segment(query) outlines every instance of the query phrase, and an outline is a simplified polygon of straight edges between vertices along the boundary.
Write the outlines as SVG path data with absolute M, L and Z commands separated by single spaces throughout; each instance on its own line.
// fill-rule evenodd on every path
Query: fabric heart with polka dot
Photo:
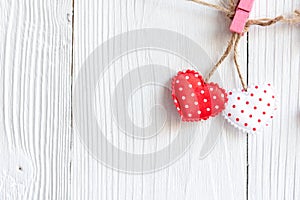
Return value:
M 269 124 L 274 115 L 276 108 L 275 94 L 273 89 L 269 83 L 264 85 L 259 85 L 253 86 L 248 88 L 247 91 L 243 90 L 237 91 L 233 90 L 228 92 L 228 103 L 225 110 L 223 112 L 224 117 L 234 126 L 245 132 L 251 133 L 255 133 L 261 131 L 263 127 L 271 125 Z
M 206 83 L 203 78 L 199 73 L 192 70 L 188 70 L 184 71 L 181 71 L 173 78 L 172 83 L 172 95 L 175 106 L 183 121 L 193 121 L 206 120 L 210 117 L 215 116 L 224 110 L 226 102 L 228 101 L 226 92 L 215 83 Z

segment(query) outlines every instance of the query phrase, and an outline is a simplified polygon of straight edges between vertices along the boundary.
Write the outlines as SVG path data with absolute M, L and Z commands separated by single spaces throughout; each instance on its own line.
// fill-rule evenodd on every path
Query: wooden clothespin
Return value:
M 245 27 L 246 23 L 248 19 L 253 6 L 254 0 L 240 0 L 230 27 L 230 31 L 233 32 L 243 35 L 243 31 Z

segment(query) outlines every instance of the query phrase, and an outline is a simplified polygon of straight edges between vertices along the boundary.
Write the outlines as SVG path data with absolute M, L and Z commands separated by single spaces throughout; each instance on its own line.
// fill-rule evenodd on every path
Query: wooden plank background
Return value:
M 270 82 L 274 84 L 279 95 L 280 107 L 270 129 L 266 129 L 263 134 L 251 135 L 241 133 L 226 123 L 214 150 L 203 160 L 199 160 L 200 149 L 207 134 L 209 122 L 200 127 L 196 138 L 189 150 L 177 161 L 168 167 L 156 172 L 136 175 L 119 172 L 106 167 L 94 158 L 82 143 L 73 126 L 72 109 L 72 89 L 83 63 L 91 52 L 104 42 L 118 34 L 133 30 L 147 28 L 158 28 L 170 30 L 183 34 L 198 43 L 207 53 L 214 63 L 222 53 L 230 36 L 228 32 L 229 21 L 223 19 L 223 14 L 185 0 L 154 0 L 146 1 L 124 0 L 74 0 L 48 1 L 28 0 L 1 0 L 0 5 L 0 187 L 0 199 L 170 199 L 238 199 L 300 199 L 300 150 L 298 146 L 300 129 L 300 95 L 299 91 L 300 49 L 300 26 L 279 25 L 266 28 L 252 27 L 247 37 L 243 37 L 240 47 L 239 59 L 242 66 L 242 71 L 251 83 Z M 167 145 L 170 140 L 168 134 L 157 135 L 151 140 L 142 143 L 125 139 L 113 122 L 108 105 L 116 84 L 125 74 L 141 65 L 161 62 L 174 70 L 178 70 L 177 64 L 186 64 L 174 56 L 157 54 L 149 50 L 141 53 L 134 53 L 111 65 L 99 82 L 96 93 L 95 106 L 99 122 L 105 126 L 107 135 L 115 146 L 130 152 L 138 153 L 153 152 Z M 153 85 L 137 91 L 131 99 L 132 121 L 142 127 L 149 123 L 149 111 L 155 102 L 152 98 L 161 94 L 161 90 Z M 299 0 L 266 0 L 255 2 L 254 10 L 250 17 L 272 17 L 285 13 L 289 13 L 300 6 Z M 223 87 L 229 89 L 241 86 L 230 58 L 221 66 L 219 73 L 223 81 Z M 172 130 L 176 133 L 178 128 L 175 124 Z M 221 3 L 216 0 L 210 0 L 214 3 Z M 105 110 L 105 115 L 98 110 Z

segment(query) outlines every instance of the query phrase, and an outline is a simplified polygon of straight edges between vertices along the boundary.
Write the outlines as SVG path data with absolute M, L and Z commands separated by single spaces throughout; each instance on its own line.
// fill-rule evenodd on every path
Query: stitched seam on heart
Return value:
M 222 114 L 224 117 L 229 123 L 243 132 L 246 133 L 248 133 L 246 132 L 254 134 L 257 133 L 255 134 L 262 132 L 265 127 L 265 125 L 258 126 L 256 131 L 254 131 L 250 128 L 247 128 L 243 127 L 240 125 L 236 123 L 230 118 L 226 115 L 225 110 L 226 112 L 226 108 L 222 113 Z M 276 110 L 276 105 L 277 105 L 275 100 L 277 99 L 275 97 L 274 103 L 274 107 L 275 108 L 271 109 L 271 115 L 269 116 L 274 116 L 274 114 Z M 265 124 L 269 124 L 272 120 L 271 118 L 267 118 L 266 121 L 264 121 Z M 234 90 L 231 91 L 234 92 Z
M 256 131 L 253 131 L 251 128 L 247 129 L 232 121 L 233 120 L 229 118 L 226 113 L 226 108 L 225 108 L 222 113 L 222 114 L 227 121 L 233 126 L 241 131 L 245 133 L 250 133 L 254 134 L 261 133 L 265 127 L 265 125 L 260 126 Z M 263 87 L 271 87 L 271 90 L 275 97 L 274 100 L 274 105 L 272 110 L 271 108 L 271 116 L 275 117 L 276 110 L 278 109 L 279 103 L 278 97 L 276 91 L 272 85 L 270 86 L 266 83 L 260 85 Z M 228 94 L 230 92 L 243 92 L 243 89 L 233 89 L 229 91 L 228 90 Z M 265 122 L 263 123 L 268 124 L 269 124 L 272 122 L 272 118 L 267 118 Z M 255 84 L 248 86 L 249 90 L 250 88 L 254 88 L 256 86 Z
M 206 83 L 201 75 L 197 72 L 193 70 L 188 70 L 184 71 L 179 71 L 176 76 L 173 77 L 172 82 L 172 93 L 173 101 L 175 98 L 177 103 L 174 103 L 174 104 L 176 108 L 177 109 L 177 105 L 178 106 L 180 110 L 177 110 L 178 112 L 180 114 L 182 121 L 189 122 L 193 122 L 203 120 L 207 120 L 211 117 L 214 117 L 222 112 L 226 107 L 226 105 L 228 101 L 228 97 L 225 89 L 221 87 L 216 83 L 210 82 L 211 83 Z M 220 107 L 220 111 L 212 113 L 212 111 L 210 116 L 202 116 L 197 118 L 193 118 L 189 119 L 190 118 L 185 118 L 183 115 L 182 109 L 176 96 L 175 91 L 175 82 L 178 76 L 187 74 L 190 73 L 199 75 L 199 79 L 206 87 L 207 89 L 209 86 L 213 86 L 217 88 L 221 91 L 220 92 L 224 94 L 224 101 L 223 99 L 224 106 L 222 106 L 222 110 Z M 211 92 L 208 93 L 211 95 Z M 211 105 L 210 106 L 211 108 Z

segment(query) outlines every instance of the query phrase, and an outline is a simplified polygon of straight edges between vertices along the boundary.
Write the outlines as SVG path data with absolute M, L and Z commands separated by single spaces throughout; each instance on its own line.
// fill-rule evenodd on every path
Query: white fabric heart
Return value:
M 276 106 L 275 94 L 273 89 L 270 84 L 266 84 L 262 85 L 257 85 L 249 87 L 246 91 L 242 90 L 236 91 L 237 90 L 228 91 L 228 104 L 223 112 L 223 116 L 227 119 L 228 122 L 237 128 L 245 132 L 252 133 L 256 133 L 262 131 L 263 126 L 269 126 L 269 123 L 273 117 Z

